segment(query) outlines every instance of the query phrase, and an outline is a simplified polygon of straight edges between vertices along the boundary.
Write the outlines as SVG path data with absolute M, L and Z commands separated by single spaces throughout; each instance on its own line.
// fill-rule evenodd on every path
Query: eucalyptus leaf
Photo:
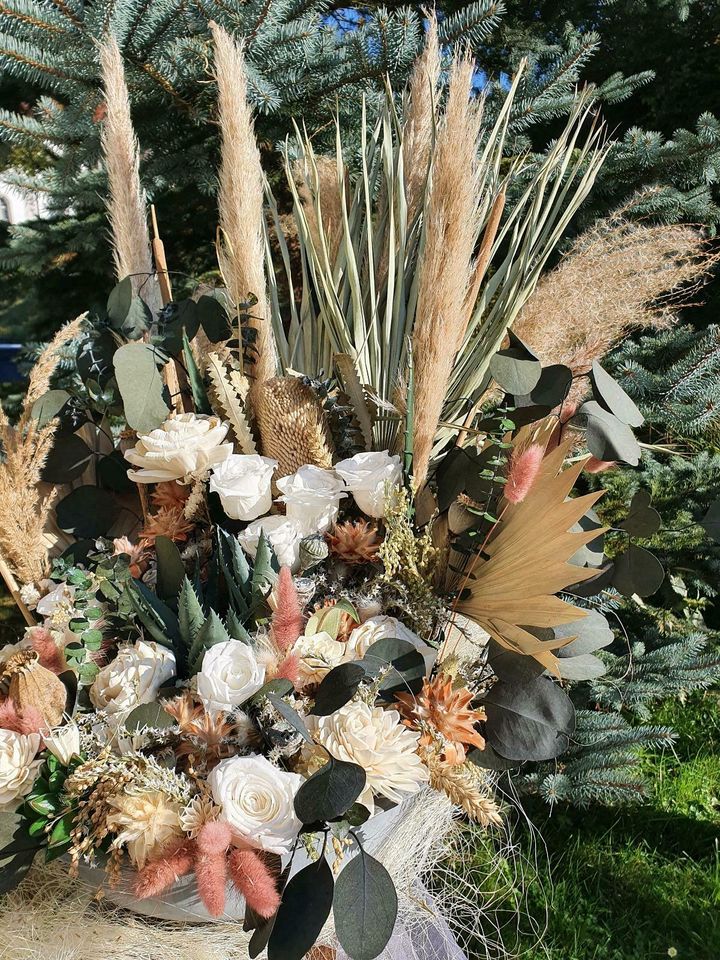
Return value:
M 93 462 L 94 455 L 83 439 L 75 434 L 60 433 L 56 437 L 53 445 L 42 469 L 42 479 L 46 482 L 57 484 L 71 483 L 78 479 Z
M 541 676 L 527 683 L 513 683 L 500 680 L 490 689 L 483 699 L 486 715 L 485 735 L 488 742 L 501 756 L 518 761 L 537 761 L 553 759 L 566 751 L 575 726 L 575 712 L 571 701 L 559 685 L 547 677 Z
M 38 427 L 43 427 L 54 418 L 60 414 L 70 398 L 70 394 L 66 390 L 60 389 L 53 389 L 48 391 L 36 400 L 31 409 L 31 417 L 38 421 Z
M 314 945 L 329 915 L 333 904 L 334 882 L 332 871 L 324 856 L 316 862 L 310 864 L 291 877 L 283 893 L 282 900 L 268 944 L 268 960 L 302 960 Z
M 709 507 L 700 524 L 711 539 L 720 544 L 720 501 L 714 501 Z
M 133 709 L 124 722 L 125 729 L 129 732 L 133 732 L 147 728 L 166 728 L 174 725 L 176 721 L 164 708 L 160 702 L 142 703 Z
M 473 748 L 467 754 L 467 760 L 473 763 L 482 769 L 490 770 L 499 772 L 519 767 L 521 763 L 520 761 L 513 761 L 501 756 L 486 742 L 484 749 Z
M 530 402 L 537 405 L 553 408 L 563 403 L 569 393 L 573 380 L 573 371 L 568 367 L 561 364 L 555 364 L 543 368 L 537 383 L 529 395 Z
M 605 674 L 607 669 L 601 660 L 591 654 L 583 654 L 558 660 L 558 671 L 562 679 L 572 681 L 579 681 L 595 679 Z
M 640 461 L 641 450 L 629 426 L 602 407 L 595 401 L 588 401 L 582 404 L 575 419 L 586 421 L 586 438 L 588 449 L 596 458 L 606 461 L 622 461 L 635 467 Z
M 590 373 L 590 377 L 593 388 L 593 394 L 596 400 L 607 410 L 623 422 L 632 427 L 640 427 L 644 422 L 644 417 L 633 401 L 612 376 L 605 371 L 598 361 L 594 361 Z
M 542 372 L 542 366 L 537 357 L 512 331 L 508 331 L 510 346 L 494 354 L 489 363 L 489 370 L 493 377 L 506 393 L 519 396 L 529 395 L 539 382 Z
M 366 774 L 364 769 L 355 763 L 338 760 L 330 756 L 328 762 L 301 785 L 295 796 L 294 805 L 296 815 L 303 824 L 331 821 L 340 817 L 350 809 L 363 791 L 366 784 Z
M 200 324 L 211 343 L 225 342 L 232 337 L 233 331 L 230 318 L 224 306 L 217 297 L 209 295 L 202 295 L 197 302 L 197 313 Z
M 360 662 L 370 676 L 375 676 L 387 669 L 387 673 L 379 685 L 379 692 L 390 698 L 397 692 L 403 691 L 418 692 L 421 688 L 426 672 L 426 665 L 423 657 L 411 642 L 395 638 L 382 638 L 371 645 Z
M 664 580 L 665 572 L 659 560 L 651 553 L 643 548 L 631 543 L 622 555 L 615 559 L 613 577 L 613 584 L 619 592 L 628 597 L 635 595 L 642 597 L 649 597 L 658 590 Z
M 129 426 L 140 434 L 147 434 L 161 425 L 170 413 L 164 398 L 165 393 L 163 380 L 157 364 L 157 356 L 152 347 L 144 343 L 130 343 L 122 346 L 115 352 L 113 360 L 118 387 L 122 398 L 125 418 Z
M 350 662 L 348 663 L 340 664 L 328 672 L 321 682 L 315 694 L 315 701 L 311 713 L 317 716 L 329 716 L 352 699 L 361 683 L 367 679 L 367 674 L 362 664 L 358 662 Z
M 588 610 L 585 616 L 574 621 L 555 627 L 552 632 L 556 638 L 561 639 L 568 637 L 576 638 L 554 652 L 559 659 L 589 654 L 599 649 L 609 646 L 614 641 L 614 635 L 605 616 L 597 610 Z
M 651 505 L 651 497 L 648 491 L 641 489 L 635 493 L 632 499 L 627 517 L 619 524 L 620 528 L 624 529 L 632 536 L 644 538 L 652 537 L 660 528 L 662 524 L 661 516 Z
M 338 876 L 333 903 L 333 912 L 336 935 L 343 949 L 352 960 L 373 960 L 381 954 L 392 937 L 397 916 L 398 905 L 397 894 L 391 877 L 383 865 L 360 848 L 358 854 L 349 861 Z
M 79 538 L 95 539 L 108 536 L 113 526 L 117 521 L 123 508 L 111 493 L 92 485 L 84 485 L 74 489 L 58 503 L 55 510 L 57 523 L 61 530 L 72 534 Z
M 268 692 L 264 694 L 275 709 L 296 731 L 307 742 L 312 744 L 313 740 L 302 718 L 288 703 L 273 692 Z

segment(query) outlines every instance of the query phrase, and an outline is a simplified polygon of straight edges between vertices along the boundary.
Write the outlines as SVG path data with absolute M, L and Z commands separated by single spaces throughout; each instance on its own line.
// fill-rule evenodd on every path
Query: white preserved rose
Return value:
M 221 818 L 225 820 L 251 845 L 276 854 L 289 853 L 302 825 L 294 811 L 294 795 L 305 780 L 300 775 L 280 770 L 262 755 L 243 756 L 237 756 L 221 761 L 210 773 L 208 780 L 215 803 L 221 807 Z
M 136 483 L 156 483 L 189 479 L 204 475 L 209 468 L 220 463 L 232 454 L 232 443 L 224 443 L 229 427 L 216 416 L 198 415 L 190 412 L 171 416 L 159 427 L 146 435 L 140 435 L 134 449 L 126 451 L 125 458 L 137 469 L 128 471 L 128 477 Z
M 360 509 L 368 516 L 375 518 L 383 518 L 385 514 L 385 502 L 388 493 L 399 487 L 402 477 L 402 470 L 399 456 L 390 456 L 387 450 L 383 452 L 363 452 L 337 463 L 333 469 L 342 477 Z
M 249 455 L 233 454 L 213 469 L 208 488 L 219 495 L 224 512 L 231 519 L 249 521 L 268 513 L 272 507 L 272 494 L 271 490 L 272 476 L 277 465 L 277 461 L 255 454 Z
M 300 467 L 296 473 L 278 480 L 277 485 L 283 495 L 280 499 L 286 504 L 286 516 L 298 522 L 304 536 L 326 533 L 334 523 L 339 511 L 340 500 L 346 496 L 343 483 L 333 471 L 311 465 L 305 465 Z
M 45 746 L 63 765 L 67 765 L 72 757 L 80 754 L 80 732 L 77 724 L 71 721 L 63 726 L 57 726 L 42 734 L 42 738 Z
M 254 651 L 249 645 L 237 640 L 229 640 L 212 645 L 203 656 L 201 668 L 196 677 L 197 692 L 206 709 L 211 712 L 230 711 L 242 705 L 262 687 L 265 681 L 265 667 L 258 663 Z
M 299 657 L 300 678 L 304 684 L 319 683 L 331 669 L 342 662 L 345 652 L 345 646 L 342 642 L 335 640 L 325 631 L 309 636 L 301 636 L 293 646 L 292 652 Z
M 424 643 L 423 640 L 396 618 L 384 615 L 369 618 L 355 628 L 350 634 L 346 644 L 346 651 L 345 660 L 357 660 L 362 659 L 370 646 L 379 640 L 387 638 L 395 638 L 409 642 L 421 653 L 425 661 L 426 673 L 429 675 L 437 657 L 437 650 Z
M 239 534 L 237 538 L 242 547 L 251 558 L 255 558 L 261 532 L 265 535 L 273 549 L 280 565 L 290 567 L 293 572 L 298 571 L 300 563 L 299 554 L 300 542 L 304 536 L 297 521 L 278 515 L 270 515 L 253 521 Z
M 40 736 L 36 734 L 23 735 L 10 730 L 0 729 L 0 812 L 13 812 L 23 797 L 30 792 L 42 760 L 35 759 L 40 746 Z
M 98 710 L 103 710 L 109 716 L 121 720 L 123 716 L 139 704 L 153 702 L 157 697 L 160 688 L 176 674 L 176 661 L 173 652 L 153 641 L 138 640 L 135 644 L 120 647 L 115 658 L 100 670 L 90 690 L 91 701 Z
M 399 712 L 371 706 L 364 702 L 355 700 L 349 702 L 329 716 L 323 717 L 307 716 L 306 723 L 318 743 L 323 745 L 335 759 L 359 764 L 366 772 L 366 787 L 357 800 L 374 813 L 374 795 L 380 795 L 396 803 L 419 790 L 429 779 L 429 773 L 417 753 L 419 739 L 416 733 L 403 726 Z

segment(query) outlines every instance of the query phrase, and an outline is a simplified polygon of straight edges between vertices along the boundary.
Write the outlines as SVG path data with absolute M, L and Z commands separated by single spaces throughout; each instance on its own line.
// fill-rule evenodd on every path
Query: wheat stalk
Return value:
M 257 332 L 256 353 L 251 361 L 252 372 L 258 384 L 271 378 L 277 373 L 277 352 L 271 323 L 264 264 L 265 256 L 263 211 L 264 181 L 259 152 L 255 139 L 252 115 L 248 99 L 247 80 L 242 49 L 222 27 L 211 23 L 215 52 L 215 72 L 218 94 L 218 108 L 221 137 L 221 155 L 218 196 L 221 241 L 218 250 L 221 269 L 231 297 L 236 307 L 253 296 L 257 298 L 250 324 Z
M 431 787 L 439 791 L 443 791 L 455 805 L 459 807 L 472 819 L 484 827 L 502 824 L 502 819 L 497 804 L 480 785 L 480 779 L 473 764 L 469 762 L 457 765 L 444 762 L 432 748 L 421 748 L 420 753 L 423 761 L 429 770 Z

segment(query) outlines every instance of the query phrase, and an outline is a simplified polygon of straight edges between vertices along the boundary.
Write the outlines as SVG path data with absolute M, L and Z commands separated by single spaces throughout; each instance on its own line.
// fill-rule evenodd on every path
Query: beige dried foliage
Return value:
M 103 125 L 101 138 L 109 185 L 107 209 L 111 227 L 114 262 L 118 280 L 132 275 L 134 291 L 140 292 L 151 306 L 159 306 L 159 293 L 156 281 L 151 276 L 153 272 L 150 240 L 147 222 L 147 206 L 139 175 L 139 148 L 132 124 L 129 98 L 121 52 L 115 38 L 109 37 L 98 47 L 107 112 Z
M 249 390 L 249 383 L 240 370 L 229 371 L 218 354 L 214 352 L 207 355 L 207 371 L 210 381 L 213 407 L 222 417 L 230 422 L 239 451 L 243 454 L 254 454 L 258 451 L 246 416 L 245 403 Z
M 301 465 L 310 464 L 325 468 L 333 466 L 334 448 L 331 434 L 323 408 L 314 391 L 296 377 L 279 377 L 257 385 L 253 391 L 253 407 L 261 439 L 262 454 L 278 461 L 278 477 L 292 475 Z
M 60 348 L 79 334 L 84 316 L 62 328 L 43 351 L 30 375 L 29 386 L 17 426 L 12 426 L 0 405 L 0 441 L 3 457 L 0 468 L 0 552 L 14 574 L 24 583 L 36 582 L 46 575 L 48 567 L 48 546 L 44 533 L 51 520 L 59 488 L 53 488 L 47 495 L 41 488 L 41 473 L 53 444 L 57 423 L 54 419 L 41 426 L 32 415 L 33 404 L 48 390 L 52 374 L 58 364 Z
M 456 606 L 458 611 L 472 619 L 506 649 L 532 657 L 553 673 L 558 674 L 557 659 L 552 652 L 574 638 L 541 640 L 529 631 L 533 628 L 545 629 L 572 622 L 587 614 L 555 595 L 573 584 L 594 576 L 597 571 L 568 563 L 574 553 L 604 531 L 576 532 L 571 530 L 603 494 L 603 490 L 572 499 L 569 495 L 585 463 L 584 458 L 563 471 L 563 464 L 574 442 L 571 438 L 546 455 L 530 491 L 521 503 L 505 505 L 494 536 L 484 548 L 487 559 L 479 561 L 467 577 L 468 597 Z
M 218 195 L 220 235 L 218 254 L 222 273 L 233 303 L 237 305 L 247 301 L 252 294 L 258 301 L 251 311 L 253 319 L 249 322 L 257 330 L 256 351 L 251 370 L 258 383 L 274 377 L 277 371 L 277 352 L 271 323 L 265 272 L 264 226 L 263 219 L 264 181 L 259 150 L 256 143 L 242 48 L 223 28 L 213 23 L 211 27 L 215 49 L 215 74 L 217 83 L 219 123 L 221 135 L 221 158 Z
M 482 113 L 481 103 L 471 98 L 475 65 L 468 56 L 455 58 L 451 70 L 445 114 L 438 131 L 432 166 L 430 191 L 426 206 L 424 251 L 420 270 L 417 311 L 412 340 L 415 375 L 414 414 L 414 479 L 418 488 L 424 482 L 456 352 L 465 332 L 468 316 L 465 303 L 474 272 L 475 248 L 480 228 L 477 151 Z
M 490 795 L 487 787 L 482 781 L 482 775 L 477 767 L 470 762 L 459 764 L 450 764 L 442 760 L 434 747 L 420 747 L 419 752 L 430 773 L 430 784 L 434 789 L 444 792 L 453 803 L 464 811 L 470 818 L 484 827 L 501 825 L 503 821 L 497 804 Z
M 698 229 L 687 225 L 652 225 L 627 222 L 620 213 L 592 227 L 582 235 L 557 267 L 541 280 L 513 328 L 545 363 L 566 364 L 577 374 L 588 372 L 594 360 L 602 358 L 631 329 L 661 328 L 672 324 L 676 310 L 689 303 L 719 257 L 709 249 Z M 578 399 L 585 389 L 581 382 L 572 399 Z
M 409 81 L 408 94 L 409 98 L 403 126 L 403 162 L 408 223 L 412 223 L 420 211 L 424 203 L 431 156 L 435 134 L 435 96 L 441 68 L 436 17 L 431 16 L 428 23 L 425 48 L 415 64 Z

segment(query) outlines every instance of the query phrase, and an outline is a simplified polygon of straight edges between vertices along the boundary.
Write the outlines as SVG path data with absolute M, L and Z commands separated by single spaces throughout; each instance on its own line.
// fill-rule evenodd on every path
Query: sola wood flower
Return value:
M 371 562 L 376 559 L 381 541 L 377 528 L 373 524 L 363 521 L 338 523 L 327 537 L 331 551 L 342 561 L 351 564 L 359 564 Z
M 485 746 L 485 741 L 474 725 L 485 719 L 484 709 L 474 710 L 470 707 L 474 694 L 466 688 L 453 689 L 452 677 L 441 674 L 432 680 L 426 678 L 418 696 L 405 692 L 397 694 L 398 708 L 407 726 L 422 731 L 421 744 L 430 745 L 434 739 L 433 731 L 437 732 L 444 741 L 443 758 L 449 764 L 460 764 L 465 760 L 466 746 L 475 746 L 482 750 Z
M 132 861 L 139 868 L 144 867 L 150 856 L 157 853 L 171 840 L 177 838 L 181 833 L 180 818 L 181 806 L 176 802 L 171 800 L 160 790 L 137 793 L 125 791 L 109 798 L 107 802 L 111 810 L 107 817 L 107 828 L 117 834 L 112 846 L 119 848 L 125 846 Z
M 224 461 L 232 452 L 232 443 L 224 443 L 229 428 L 217 416 L 206 416 L 186 413 L 169 417 L 159 428 L 139 437 L 135 447 L 125 453 L 125 458 L 137 469 L 128 471 L 129 478 L 137 483 L 155 483 L 186 479 L 204 474 L 210 467 Z

